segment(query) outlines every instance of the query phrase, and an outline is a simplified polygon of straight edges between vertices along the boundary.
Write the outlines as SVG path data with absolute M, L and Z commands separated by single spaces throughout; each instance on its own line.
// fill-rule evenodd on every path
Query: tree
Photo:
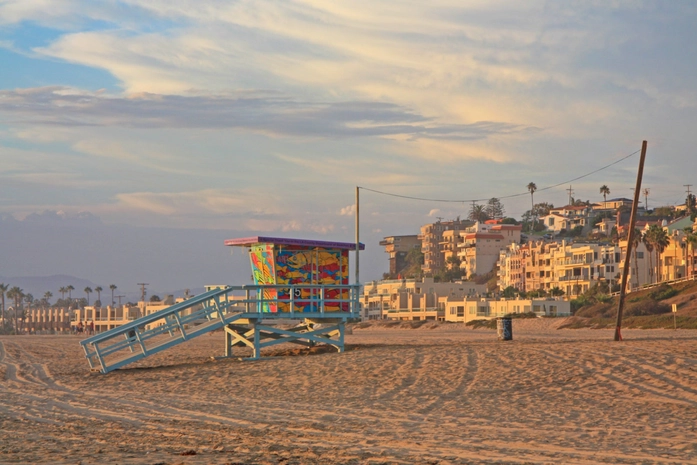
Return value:
M 648 256 L 649 262 L 649 267 L 650 277 L 649 282 L 653 284 L 653 276 L 652 253 L 654 249 L 654 245 L 652 236 L 650 230 L 645 232 L 642 237 L 642 240 L 646 248 Z
M 485 208 L 486 213 L 489 218 L 500 219 L 504 217 L 505 210 L 503 205 L 499 199 L 494 197 L 494 198 L 489 199 Z
M 69 284 L 66 288 L 67 291 L 69 296 L 68 298 L 72 300 L 71 293 L 72 290 L 75 290 L 74 286 L 70 285 Z
M 648 206 L 648 197 L 650 192 L 650 188 L 644 188 L 643 190 L 643 194 L 645 198 L 645 210 L 647 213 L 649 209 Z
M 101 293 L 103 290 L 104 289 L 100 286 L 96 286 L 94 290 L 98 295 L 98 298 L 99 306 L 101 306 Z M 96 301 L 95 304 L 96 306 Z
M 151 302 L 159 302 L 161 301 L 160 297 L 156 295 L 152 295 L 149 300 Z
M 90 287 L 86 287 L 84 290 L 87 296 L 87 305 L 89 305 L 89 296 L 93 291 Z
M 661 263 L 660 256 L 663 253 L 670 243 L 670 238 L 667 232 L 663 228 L 655 224 L 650 226 L 650 231 L 653 230 L 652 234 L 653 238 L 654 247 L 656 251 L 656 256 L 657 278 L 662 281 L 663 279 L 663 268 Z
M 46 307 L 51 307 L 50 300 L 53 296 L 53 295 L 50 291 L 46 291 L 43 297 L 43 301 Z
M 635 228 L 634 233 L 632 245 L 632 249 L 634 257 L 634 271 L 637 281 L 637 286 L 639 283 L 639 273 L 638 268 L 637 249 L 639 245 L 642 241 L 642 233 L 639 229 Z
M 2 321 L 3 325 L 0 329 L 0 331 L 4 331 L 5 329 L 6 320 L 5 309 L 5 295 L 9 288 L 9 284 L 0 283 L 0 300 L 2 304 Z
M 8 297 L 14 300 L 14 329 L 16 335 L 19 331 L 18 320 L 21 303 L 24 296 L 23 290 L 16 286 L 13 286 L 7 293 L 7 297 Z
M 687 213 L 690 215 L 697 213 L 697 202 L 696 198 L 694 194 L 690 193 L 686 198 L 685 207 L 686 205 Z
M 111 298 L 112 298 L 111 302 L 112 308 L 115 304 L 114 299 L 114 292 L 117 288 L 117 286 L 111 283 L 109 287 L 111 291 Z
M 604 208 L 606 211 L 606 201 L 607 203 L 606 196 L 610 194 L 610 190 L 607 185 L 602 185 L 600 188 L 600 194 L 602 194 L 604 198 Z
M 518 290 L 515 287 L 511 286 L 507 286 L 502 292 L 502 297 L 507 298 L 513 298 L 518 294 Z
M 533 216 L 531 225 L 530 230 L 532 233 L 534 221 L 534 193 L 537 189 L 537 187 L 535 183 L 534 182 L 530 182 L 527 186 L 527 188 L 531 195 L 531 212 Z
M 486 208 L 484 205 L 474 204 L 471 209 L 469 213 L 468 218 L 473 221 L 483 222 L 489 219 L 489 218 L 486 212 Z
M 59 292 L 61 295 L 61 299 L 63 300 L 65 295 L 68 291 L 66 287 L 64 286 L 59 288 Z
M 687 276 L 692 276 L 694 273 L 694 255 L 695 245 L 697 245 L 697 234 L 693 231 L 691 227 L 687 227 L 683 230 L 685 234 L 685 254 L 686 272 Z

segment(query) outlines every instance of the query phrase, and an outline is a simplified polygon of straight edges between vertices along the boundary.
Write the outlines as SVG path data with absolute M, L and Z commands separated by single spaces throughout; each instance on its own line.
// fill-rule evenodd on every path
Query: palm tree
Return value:
M 117 288 L 117 286 L 111 283 L 109 287 L 111 291 L 111 298 L 112 298 L 111 302 L 112 308 L 114 305 L 114 292 Z
M 96 286 L 98 287 L 95 287 L 95 291 L 98 295 L 98 300 L 101 307 L 101 291 L 104 289 L 100 286 Z
M 650 193 L 650 188 L 644 188 L 643 190 L 643 194 L 645 197 L 645 211 L 648 212 L 648 197 Z
M 653 283 L 653 276 L 652 253 L 654 249 L 654 244 L 652 235 L 651 230 L 647 230 L 642 236 L 642 240 L 646 248 L 648 256 L 649 262 L 649 284 Z
M 49 291 L 47 291 L 44 295 L 44 297 L 43 298 L 47 306 L 50 307 L 50 300 L 53 296 L 53 294 Z
M 63 301 L 65 293 L 69 292 L 65 286 L 59 288 L 59 293 L 61 294 L 61 298 Z
M 90 297 L 90 293 L 94 292 L 93 291 L 90 287 L 86 287 L 84 290 L 87 296 L 87 305 L 89 306 L 90 302 L 89 295 Z
M 15 334 L 18 334 L 19 327 L 18 326 L 18 314 L 21 302 L 24 297 L 23 290 L 16 286 L 14 286 L 7 292 L 7 296 L 12 299 L 13 299 L 15 304 L 14 309 L 14 318 Z
M 610 190 L 607 185 L 604 185 L 600 187 L 600 193 L 603 195 L 604 199 L 604 210 L 606 210 L 606 196 L 610 194 Z
M 695 246 L 697 243 L 697 234 L 694 233 L 691 227 L 687 227 L 683 230 L 685 234 L 685 251 L 686 275 L 689 277 L 694 274 L 694 254 Z
M 637 249 L 639 245 L 642 241 L 642 233 L 639 229 L 635 228 L 634 233 L 632 244 L 632 249 L 634 257 L 634 274 L 637 280 L 637 287 L 639 284 L 639 276 L 637 256 Z
M 534 182 L 530 182 L 527 186 L 527 188 L 531 195 L 531 224 L 530 229 L 531 233 L 533 231 L 534 223 L 534 199 L 533 195 L 537 188 L 536 184 Z
M 663 269 L 663 265 L 661 263 L 660 257 L 670 243 L 670 237 L 666 231 L 661 227 L 657 225 L 652 225 L 649 229 L 654 228 L 654 245 L 656 253 L 657 278 L 662 281 L 664 277 Z
M 4 330 L 5 322 L 5 294 L 8 290 L 9 288 L 9 284 L 0 283 L 0 299 L 2 303 L 2 322 L 3 326 L 0 330 Z
M 66 288 L 67 291 L 69 296 L 69 300 L 72 300 L 71 293 L 72 290 L 76 290 L 75 289 L 72 285 L 68 285 Z

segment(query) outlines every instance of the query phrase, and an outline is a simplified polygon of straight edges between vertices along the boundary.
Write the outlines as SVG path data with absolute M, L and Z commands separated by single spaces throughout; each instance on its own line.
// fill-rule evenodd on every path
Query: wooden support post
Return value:
M 621 327 L 626 291 L 627 278 L 630 268 L 631 253 L 635 232 L 636 215 L 643 174 L 643 170 L 647 147 L 647 141 L 643 141 L 634 195 L 627 238 L 627 245 L 621 281 L 620 292 L 614 340 L 617 341 L 622 341 L 621 332 Z

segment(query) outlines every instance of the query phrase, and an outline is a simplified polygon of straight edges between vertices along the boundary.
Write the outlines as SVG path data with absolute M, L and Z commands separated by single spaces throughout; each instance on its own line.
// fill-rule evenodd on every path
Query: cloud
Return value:
M 142 94 L 130 97 L 108 96 L 101 92 L 89 92 L 63 87 L 37 88 L 0 91 L 0 113 L 5 114 L 3 120 L 17 124 L 30 121 L 34 124 L 62 126 L 102 126 L 136 128 L 240 129 L 269 135 L 318 138 L 385 137 L 405 136 L 414 139 L 480 140 L 497 135 L 508 135 L 531 129 L 518 124 L 484 121 L 468 124 L 440 123 L 399 105 L 390 103 L 361 101 L 331 102 L 302 101 L 285 97 L 265 95 L 258 93 L 240 93 L 233 95 L 186 96 Z
M 340 215 L 343 216 L 354 216 L 356 211 L 356 205 L 354 204 L 342 208 L 340 211 Z

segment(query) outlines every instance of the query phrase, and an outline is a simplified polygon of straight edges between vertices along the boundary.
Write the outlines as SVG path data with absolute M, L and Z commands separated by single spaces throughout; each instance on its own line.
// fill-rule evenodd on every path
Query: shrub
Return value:
M 678 294 L 678 291 L 669 285 L 663 284 L 651 292 L 650 291 L 649 297 L 654 300 L 658 301 L 667 299 L 674 296 Z
M 648 301 L 641 302 L 627 309 L 625 313 L 626 316 L 637 316 L 654 315 L 667 313 L 671 312 L 671 308 L 669 305 L 661 303 L 651 300 L 646 300 Z

